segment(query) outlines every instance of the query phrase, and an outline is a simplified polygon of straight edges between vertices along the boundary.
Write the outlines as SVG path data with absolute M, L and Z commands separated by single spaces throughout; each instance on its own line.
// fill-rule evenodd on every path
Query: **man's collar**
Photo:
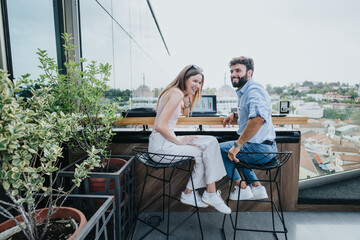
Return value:
M 248 88 L 254 80 L 253 78 L 250 78 L 241 89 L 238 89 L 235 91 L 241 95 L 244 94 L 244 93 Z

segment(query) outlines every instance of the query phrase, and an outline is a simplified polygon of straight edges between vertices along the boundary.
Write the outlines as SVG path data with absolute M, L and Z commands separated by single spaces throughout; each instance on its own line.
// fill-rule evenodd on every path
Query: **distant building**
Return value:
M 358 126 L 354 125 L 348 125 L 344 126 L 341 127 L 337 128 L 336 127 L 335 134 L 337 136 L 342 136 L 348 133 L 353 132 L 358 130 Z
M 331 119 L 320 119 L 319 121 L 321 122 L 324 127 L 328 128 L 330 126 L 336 126 L 337 124 L 336 122 Z
M 310 87 L 302 86 L 304 87 L 299 87 L 296 89 L 300 92 L 309 92 L 310 91 Z
M 141 108 L 143 107 L 156 109 L 157 97 L 154 97 L 154 92 L 151 91 L 149 87 L 144 84 L 141 84 L 137 89 L 132 92 L 132 97 L 130 100 L 131 104 L 131 108 Z
M 350 155 L 354 156 L 359 155 L 359 149 L 357 148 L 348 147 L 336 146 L 332 146 L 331 148 L 330 146 L 329 155 L 332 157 L 334 157 L 340 154 Z
M 322 96 L 324 100 L 332 101 L 337 100 L 339 100 L 337 101 L 349 99 L 352 97 L 350 96 L 344 96 L 339 94 L 335 92 L 328 92 L 324 94 L 322 95 L 324 96 Z
M 346 109 L 348 105 L 347 103 L 327 103 L 329 104 L 324 104 L 321 106 L 325 109 Z
M 340 168 L 341 168 L 342 171 L 345 171 L 360 168 L 360 155 L 354 156 L 355 155 L 350 155 L 340 154 L 336 156 L 336 166 Z
M 132 92 L 132 96 L 133 98 L 140 97 L 154 97 L 154 93 L 151 91 L 149 87 L 144 84 L 140 85 L 137 89 Z
M 346 139 L 350 140 L 351 142 L 360 143 L 360 131 L 353 131 L 345 133 L 344 133 L 343 137 Z
M 323 116 L 324 109 L 321 107 L 315 102 L 306 102 L 296 108 L 295 113 L 296 115 L 305 116 L 309 118 L 322 118 Z
M 131 108 L 151 108 L 155 109 L 156 108 L 157 98 L 155 97 L 134 97 L 136 98 L 132 98 L 131 104 Z
M 299 179 L 304 179 L 318 176 L 319 174 L 310 157 L 308 153 L 303 145 L 301 145 L 301 150 L 300 148 L 301 154 L 300 162 Z
M 237 108 L 237 95 L 234 88 L 229 85 L 225 84 L 224 85 L 220 87 L 218 91 L 216 92 L 217 100 L 217 109 L 218 113 L 223 114 L 228 114 L 233 110 L 231 109 Z
M 296 109 L 297 108 L 305 103 L 303 100 L 294 100 L 292 101 L 291 101 L 290 105 Z
M 321 133 L 325 133 L 326 128 L 318 121 L 315 120 L 317 119 L 309 119 L 308 122 L 308 124 L 304 125 L 299 125 L 299 131 L 300 129 L 302 133 L 310 132 Z
M 321 94 L 306 94 L 306 97 L 310 97 L 316 100 L 317 101 L 322 101 L 323 97 L 323 95 Z

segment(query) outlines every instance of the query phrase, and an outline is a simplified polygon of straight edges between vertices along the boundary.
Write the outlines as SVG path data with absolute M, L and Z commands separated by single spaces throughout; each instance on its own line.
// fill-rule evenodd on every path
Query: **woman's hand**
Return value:
M 190 145 L 194 146 L 196 145 L 191 142 L 194 140 L 198 138 L 195 136 L 185 136 L 181 138 L 180 141 L 179 145 Z

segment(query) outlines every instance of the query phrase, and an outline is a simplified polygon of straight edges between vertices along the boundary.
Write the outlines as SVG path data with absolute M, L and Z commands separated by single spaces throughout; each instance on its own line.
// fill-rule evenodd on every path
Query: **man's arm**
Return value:
M 243 132 L 237 141 L 237 143 L 239 147 L 233 146 L 229 151 L 228 156 L 230 160 L 237 162 L 239 161 L 236 157 L 236 156 L 240 150 L 240 149 L 244 143 L 245 143 L 253 137 L 259 130 L 263 124 L 264 123 L 264 119 L 260 116 L 257 116 L 253 118 L 250 118 Z

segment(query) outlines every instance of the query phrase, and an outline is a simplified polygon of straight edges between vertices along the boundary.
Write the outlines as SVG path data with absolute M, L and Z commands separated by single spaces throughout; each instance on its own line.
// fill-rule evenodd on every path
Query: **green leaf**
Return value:
M 15 197 L 19 194 L 19 191 L 15 189 L 16 190 L 11 191 L 11 195 Z
M 3 188 L 6 190 L 9 190 L 10 186 L 10 185 L 8 181 L 3 181 L 2 186 L 3 184 Z
M 9 140 L 5 138 L 0 138 L 0 151 L 2 151 L 6 150 L 6 147 L 9 142 Z
M 5 170 L 1 170 L 0 175 L 1 179 L 4 179 L 6 175 L 7 174 Z
M 19 179 L 21 174 L 18 172 L 14 172 L 11 176 L 11 178 L 15 180 Z
M 34 154 L 38 153 L 33 149 L 30 148 L 29 150 L 28 148 L 29 152 L 30 152 Z

